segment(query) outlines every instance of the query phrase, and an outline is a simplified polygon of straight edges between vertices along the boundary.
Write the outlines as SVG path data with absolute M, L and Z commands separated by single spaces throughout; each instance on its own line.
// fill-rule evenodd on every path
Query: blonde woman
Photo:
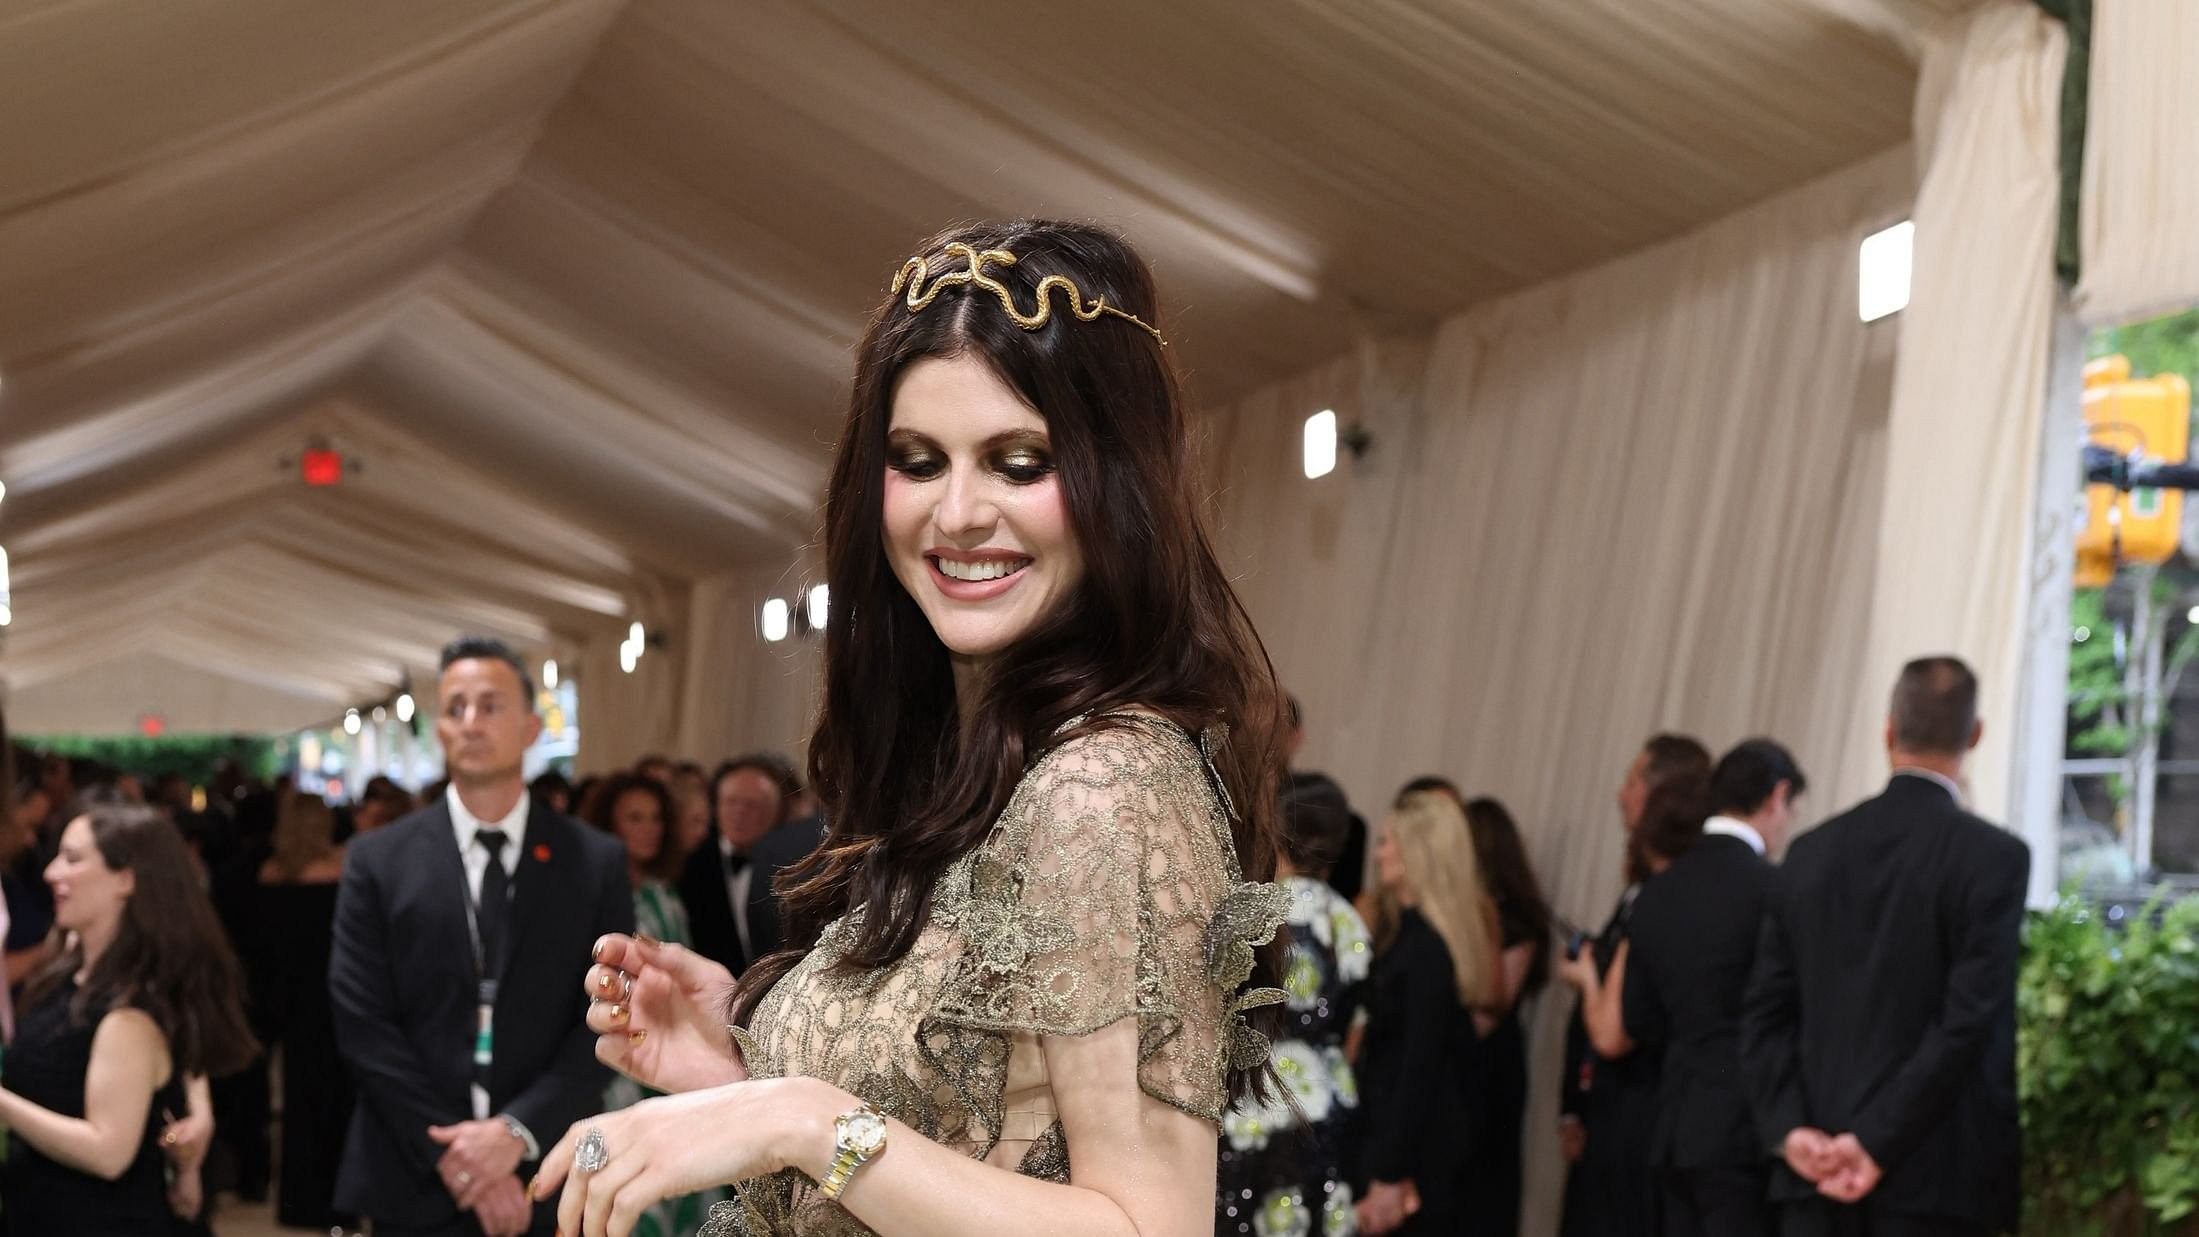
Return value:
M 1482 1067 L 1479 1023 L 1491 1025 L 1502 998 L 1496 911 L 1484 889 L 1467 823 L 1457 801 L 1439 791 L 1407 795 L 1381 826 L 1374 849 L 1376 886 L 1369 904 L 1376 955 L 1370 979 L 1359 1078 L 1367 1119 L 1361 1167 L 1368 1186 L 1357 1210 L 1360 1228 L 1368 1233 L 1453 1234 L 1463 1230 L 1468 1202 L 1460 1189 L 1477 1124 Z

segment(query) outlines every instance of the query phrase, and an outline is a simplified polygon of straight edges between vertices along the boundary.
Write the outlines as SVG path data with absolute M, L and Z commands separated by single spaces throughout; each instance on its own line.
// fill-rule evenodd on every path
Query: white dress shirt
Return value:
M 1893 770 L 1893 776 L 1907 776 L 1919 778 L 1934 782 L 1945 788 L 1959 806 L 1965 802 L 1965 794 L 1959 783 L 1935 771 L 1911 766 L 1903 766 Z
M 1760 857 L 1766 856 L 1767 848 L 1763 838 L 1755 828 L 1744 821 L 1724 815 L 1717 815 L 1709 818 L 1705 823 L 1702 831 L 1705 836 L 1717 835 L 1737 838 L 1745 843 Z
M 455 839 L 467 878 L 469 895 L 477 905 L 489 858 L 488 849 L 475 844 L 476 835 L 483 830 L 500 832 L 511 838 L 498 857 L 508 879 L 516 877 L 528 816 L 531 797 L 523 791 L 514 807 L 500 819 L 488 822 L 479 821 L 466 807 L 454 786 L 446 790 L 446 802 L 453 825 Z
M 446 790 L 446 803 L 453 825 L 455 841 L 464 867 L 469 896 L 477 906 L 490 858 L 488 848 L 476 844 L 476 836 L 483 831 L 500 832 L 510 839 L 498 854 L 498 861 L 506 873 L 508 890 L 515 887 L 510 883 L 516 876 L 525 835 L 531 796 L 522 791 L 514 807 L 498 820 L 483 823 L 466 808 L 454 784 Z M 518 1120 L 507 1115 L 503 1118 L 524 1146 L 527 1160 L 540 1159 L 540 1148 L 533 1134 Z M 473 1116 L 478 1120 L 491 1116 L 491 1099 L 486 1089 L 477 1082 L 471 1086 Z M 468 906 L 469 922 L 474 907 Z

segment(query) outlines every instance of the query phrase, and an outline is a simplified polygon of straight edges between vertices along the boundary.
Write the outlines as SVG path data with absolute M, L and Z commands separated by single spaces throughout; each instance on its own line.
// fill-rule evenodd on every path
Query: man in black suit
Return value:
M 1665 1237 L 1762 1237 L 1771 1223 L 1766 1198 L 1768 1165 L 1742 1080 L 1740 1025 L 1772 870 L 1766 856 L 1783 841 L 1807 781 L 1789 751 L 1769 739 L 1751 739 L 1726 754 L 1713 772 L 1702 835 L 1642 890 L 1631 920 L 1631 950 L 1622 964 L 1624 1031 L 1636 1044 L 1663 1048 L 1662 1076 L 1649 1149 Z
M 778 870 L 807 854 L 814 841 L 790 855 L 773 845 L 770 855 L 759 855 L 757 848 L 782 827 L 791 794 L 791 774 L 782 759 L 757 752 L 721 763 L 711 780 L 714 823 L 713 839 L 700 846 L 686 860 L 678 888 L 689 917 L 696 952 L 716 960 L 738 977 L 751 961 L 778 947 L 778 907 L 770 885 Z M 800 835 L 783 841 L 798 842 Z
M 531 684 L 519 657 L 498 641 L 468 637 L 444 650 L 436 727 L 452 783 L 442 800 L 351 843 L 338 898 L 329 976 L 339 1049 L 360 1085 L 337 1182 L 338 1209 L 371 1217 L 376 1236 L 502 1237 L 551 1232 L 555 1205 L 531 1206 L 519 1173 L 574 1122 L 599 1109 L 608 1074 L 596 1061 L 580 983 L 599 935 L 633 930 L 634 918 L 623 853 L 615 838 L 530 804 L 521 773 L 524 753 L 540 732 Z
M 1909 663 L 1895 687 L 1886 738 L 1893 775 L 1885 791 L 1798 839 L 1772 888 L 1747 1007 L 1743 1045 L 1765 1152 L 1780 1159 L 1772 1191 L 1786 1232 L 1806 1237 L 1975 1237 L 2012 1230 L 2018 1221 L 2020 1145 L 2015 1068 L 2015 989 L 2029 855 L 2023 842 L 1962 809 L 1962 766 L 1981 735 L 1975 676 L 1959 659 L 1936 656 Z
M 1648 1135 L 1655 1115 L 1660 1062 L 1655 1051 L 1638 1051 L 1610 1060 L 1595 1054 L 1577 1006 L 1568 1024 L 1561 1092 L 1560 1150 L 1569 1164 L 1561 1231 L 1564 1237 L 1644 1237 L 1655 1232 L 1654 1191 L 1647 1168 Z M 1648 740 L 1630 763 L 1616 798 L 1626 849 L 1626 886 L 1591 949 L 1600 973 L 1606 974 L 1620 944 L 1628 939 L 1633 909 L 1646 877 L 1635 835 L 1652 792 L 1671 783 L 1706 787 L 1712 767 L 1712 756 L 1699 741 L 1685 735 L 1659 734 Z

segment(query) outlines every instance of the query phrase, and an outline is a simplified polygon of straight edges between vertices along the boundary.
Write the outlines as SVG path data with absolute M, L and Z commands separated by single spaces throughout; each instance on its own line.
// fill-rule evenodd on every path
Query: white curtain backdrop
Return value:
M 802 768 L 820 682 L 822 635 L 795 637 L 776 643 L 761 639 L 758 620 L 763 601 L 776 595 L 798 605 L 802 577 L 792 569 L 766 567 L 715 577 L 696 584 L 690 599 L 686 637 L 689 649 L 676 749 L 679 755 L 710 765 L 733 755 L 757 749 L 782 752 Z
M 1969 771 L 1972 806 L 1989 819 L 2005 820 L 2015 768 L 2010 755 L 2029 594 L 2026 574 L 2041 445 L 2040 429 L 2055 298 L 2052 258 L 2057 205 L 2058 104 L 2067 34 L 2028 0 L 1992 0 L 1928 38 L 1917 105 L 1920 163 L 1911 304 L 1900 316 L 1900 357 L 1889 421 L 1885 499 L 1879 518 L 1870 647 L 1855 727 L 1873 730 L 1883 715 L 1883 692 L 1904 660 L 1921 654 L 1950 652 L 1968 659 L 1980 675 L 1986 738 Z M 1872 753 L 1857 747 L 1842 779 L 1853 790 L 1875 781 L 1883 772 Z
M 762 640 L 757 619 L 764 600 L 775 595 L 798 605 L 805 576 L 795 567 L 761 566 L 711 576 L 666 598 L 660 610 L 668 619 L 646 625 L 663 643 L 646 651 L 632 675 L 620 670 L 618 648 L 625 630 L 597 637 L 582 648 L 579 683 L 581 746 L 574 765 L 581 774 L 607 774 L 653 752 L 710 765 L 737 754 L 758 749 L 780 752 L 802 767 L 820 680 L 821 636 L 792 635 L 780 643 Z
M 2081 313 L 2094 323 L 2124 320 L 2184 308 L 2199 300 L 2199 119 L 2199 8 L 2185 0 L 2105 0 L 2095 5 L 2092 29 L 2088 119 L 2080 210 L 2082 275 L 2075 302 Z
M 1677 241 L 1464 313 L 1441 325 L 1416 369 L 1412 345 L 1392 344 L 1263 391 L 1211 419 L 1207 444 L 1225 550 L 1240 570 L 1239 586 L 1285 682 L 1306 705 L 1310 741 L 1300 764 L 1336 774 L 1364 814 L 1378 816 L 1397 785 L 1417 773 L 1441 772 L 1515 810 L 1552 903 L 1575 920 L 1600 922 L 1619 887 L 1619 839 L 1613 795 L 1627 761 L 1650 732 L 1691 731 L 1715 747 L 1758 732 L 1782 738 L 1824 781 L 1868 735 L 1851 725 L 1872 582 L 1892 326 L 1863 327 L 1856 316 L 1857 243 L 1869 230 L 1900 217 L 1910 197 L 1910 154 L 1900 149 L 1753 208 Z M 1532 1031 L 1527 1231 L 1554 1232 L 1561 1176 L 1554 1150 L 1555 1081 L 1567 995 L 1543 997 Z M 1374 434 L 1368 455 L 1315 482 L 1299 472 L 1300 422 L 1325 406 Z M 1807 810 L 1830 811 L 1838 797 L 1818 792 Z

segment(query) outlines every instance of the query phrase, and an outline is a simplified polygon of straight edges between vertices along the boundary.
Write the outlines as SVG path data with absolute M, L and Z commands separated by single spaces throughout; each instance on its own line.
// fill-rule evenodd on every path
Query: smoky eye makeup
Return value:
M 1016 432 L 985 444 L 982 466 L 1012 484 L 1027 485 L 1041 481 L 1054 474 L 1055 468 L 1047 442 L 1037 435 Z M 947 466 L 946 455 L 934 444 L 913 434 L 898 433 L 888 440 L 887 467 L 914 480 L 925 480 L 939 475 Z

